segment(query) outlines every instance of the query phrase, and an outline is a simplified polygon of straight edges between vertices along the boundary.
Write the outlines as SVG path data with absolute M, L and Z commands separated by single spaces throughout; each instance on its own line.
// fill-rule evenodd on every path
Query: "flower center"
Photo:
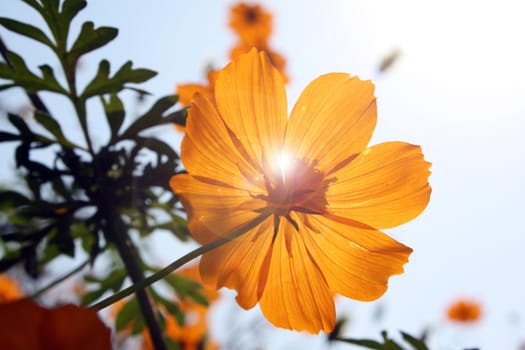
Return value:
M 269 176 L 266 177 L 266 185 L 268 196 L 264 198 L 267 202 L 274 215 L 288 217 L 290 211 L 296 211 L 304 213 L 319 214 L 323 212 L 326 205 L 325 193 L 327 182 L 322 172 L 315 168 L 315 164 L 312 164 L 303 159 L 296 159 L 283 152 L 275 158 L 270 166 Z
M 256 23 L 258 19 L 258 15 L 257 11 L 253 8 L 250 8 L 246 10 L 245 15 L 245 19 L 247 23 L 252 24 Z

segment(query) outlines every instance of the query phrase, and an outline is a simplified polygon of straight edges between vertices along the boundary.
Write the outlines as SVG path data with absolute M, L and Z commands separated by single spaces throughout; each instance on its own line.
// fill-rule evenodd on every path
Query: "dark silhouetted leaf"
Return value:
M 132 139 L 136 137 L 140 132 L 148 128 L 162 124 L 163 118 L 163 114 L 169 109 L 177 103 L 178 99 L 177 95 L 170 95 L 159 99 L 148 111 L 132 123 L 120 137 L 120 139 Z
M 172 159 L 177 159 L 178 157 L 177 153 L 169 145 L 162 141 L 156 138 L 150 137 L 147 138 L 143 137 L 136 137 L 135 139 L 138 144 L 142 147 L 148 148 L 156 153 L 159 158 L 161 155 L 165 155 Z
M 20 117 L 16 115 L 8 113 L 8 118 L 12 125 L 19 130 L 20 134 L 25 140 L 32 139 L 32 132 L 27 125 L 23 118 Z
M 429 350 L 429 349 L 422 339 L 418 339 L 402 331 L 400 332 L 404 340 L 408 343 L 416 350 Z
M 16 141 L 21 139 L 19 135 L 6 132 L 0 131 L 0 142 L 3 142 Z
M 358 345 L 372 349 L 381 350 L 385 349 L 382 343 L 381 343 L 377 341 L 365 339 L 360 339 L 340 338 L 336 338 L 337 341 L 341 341 L 342 342 L 351 344 Z
M 22 205 L 27 205 L 30 201 L 30 199 L 16 191 L 7 190 L 5 191 L 1 191 L 0 194 L 0 209 L 9 209 L 18 207 Z

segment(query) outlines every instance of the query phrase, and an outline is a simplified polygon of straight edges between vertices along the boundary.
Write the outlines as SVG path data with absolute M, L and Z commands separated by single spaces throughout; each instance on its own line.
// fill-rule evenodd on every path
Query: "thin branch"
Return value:
M 32 299 L 39 297 L 41 295 L 72 276 L 80 271 L 89 264 L 90 260 L 88 258 L 87 260 L 74 269 L 69 272 L 61 277 L 55 280 L 46 286 L 40 289 L 27 297 L 27 298 Z
M 128 234 L 126 225 L 123 222 L 117 212 L 109 206 L 100 207 L 107 216 L 106 220 L 108 224 L 106 225 L 105 230 L 106 237 L 110 238 L 115 245 L 122 260 L 126 268 L 127 272 L 133 283 L 136 283 L 144 279 L 144 274 L 141 265 L 140 257 Z M 141 313 L 146 324 L 155 350 L 167 350 L 160 326 L 154 311 L 154 307 L 148 293 L 144 288 L 135 292 Z

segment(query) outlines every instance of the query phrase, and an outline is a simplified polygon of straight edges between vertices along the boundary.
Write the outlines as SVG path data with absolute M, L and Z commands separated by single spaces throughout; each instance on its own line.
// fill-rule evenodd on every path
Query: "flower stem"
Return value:
M 131 286 L 122 290 L 115 294 L 91 306 L 92 309 L 100 310 L 130 295 L 135 292 L 139 291 L 163 278 L 171 273 L 175 270 L 197 257 L 213 249 L 217 248 L 230 241 L 240 236 L 258 225 L 271 215 L 268 213 L 264 213 L 246 225 L 226 236 L 194 250 L 183 256 L 164 268 L 157 272 L 138 282 L 136 282 Z

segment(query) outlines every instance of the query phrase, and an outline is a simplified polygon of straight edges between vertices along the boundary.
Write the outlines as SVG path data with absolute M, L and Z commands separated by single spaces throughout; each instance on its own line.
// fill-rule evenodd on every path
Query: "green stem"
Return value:
M 73 105 L 81 127 L 82 132 L 86 141 L 87 147 L 90 154 L 94 157 L 95 155 L 88 129 L 87 124 L 86 100 L 78 96 L 76 85 L 76 68 L 77 60 L 69 62 L 66 48 L 63 44 L 56 48 L 56 52 L 66 78 L 69 94 L 69 98 Z M 60 44 L 60 40 L 56 39 Z
M 258 225 L 271 215 L 268 213 L 264 213 L 254 220 L 229 235 L 207 244 L 196 249 L 183 256 L 164 268 L 139 282 L 134 284 L 128 288 L 124 289 L 113 295 L 91 306 L 92 309 L 100 310 L 118 301 L 154 283 L 168 275 L 178 268 L 199 256 L 213 249 L 217 248 L 230 241 L 240 236 Z

